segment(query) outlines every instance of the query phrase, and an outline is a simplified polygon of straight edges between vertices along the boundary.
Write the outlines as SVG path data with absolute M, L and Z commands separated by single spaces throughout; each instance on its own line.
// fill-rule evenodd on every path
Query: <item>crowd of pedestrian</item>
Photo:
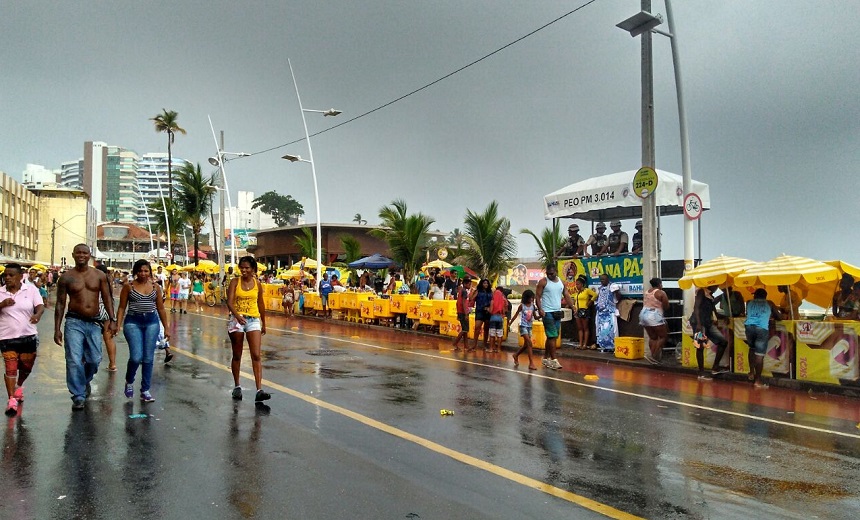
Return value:
M 612 220 L 610 223 L 611 233 L 606 234 L 607 225 L 603 222 L 598 222 L 594 228 L 594 232 L 586 238 L 581 235 L 579 225 L 575 223 L 568 226 L 568 236 L 557 256 L 570 257 L 580 257 L 617 255 L 642 252 L 642 220 L 636 221 L 635 226 L 636 231 L 631 240 L 627 233 L 621 230 L 622 224 L 620 220 Z

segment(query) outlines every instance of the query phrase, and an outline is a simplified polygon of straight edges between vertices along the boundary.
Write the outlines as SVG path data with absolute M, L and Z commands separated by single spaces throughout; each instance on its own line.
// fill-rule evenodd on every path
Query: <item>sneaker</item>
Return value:
M 698 375 L 698 379 L 704 381 L 712 381 L 713 379 L 713 377 L 709 375 L 703 373 Z
M 131 384 L 126 384 L 125 387 L 124 393 L 125 397 L 129 399 L 133 397 L 133 385 Z
M 18 401 L 14 396 L 9 398 L 9 399 L 5 413 L 8 417 L 13 417 L 17 415 L 18 407 Z
M 72 410 L 83 410 L 84 408 L 85 400 L 83 399 L 76 399 L 75 401 L 74 399 L 72 406 Z
M 261 390 L 256 391 L 255 402 L 259 402 L 271 399 L 271 395 L 261 389 Z
M 140 395 L 140 399 L 141 401 L 146 403 L 150 403 L 155 401 L 154 397 L 151 395 L 150 391 L 142 391 Z
M 21 387 L 17 387 L 14 392 L 13 396 L 19 403 L 24 401 L 24 388 L 22 385 Z
M 547 368 L 551 368 L 551 366 L 549 358 L 543 358 L 542 361 L 542 365 Z
M 758 389 L 768 389 L 769 387 L 769 385 L 765 383 L 761 382 L 756 382 L 755 384 L 754 382 L 754 387 Z
M 718 367 L 712 371 L 712 375 L 714 376 L 722 374 L 727 373 L 730 371 L 727 367 Z
M 562 368 L 562 366 L 558 360 L 556 359 L 552 359 L 549 368 L 551 368 L 557 370 Z
M 242 395 L 242 391 L 241 387 L 237 386 L 233 390 L 231 395 L 234 400 L 242 400 L 243 396 Z
M 165 356 L 164 363 L 164 364 L 168 364 L 173 359 L 174 355 L 172 352 L 167 352 Z

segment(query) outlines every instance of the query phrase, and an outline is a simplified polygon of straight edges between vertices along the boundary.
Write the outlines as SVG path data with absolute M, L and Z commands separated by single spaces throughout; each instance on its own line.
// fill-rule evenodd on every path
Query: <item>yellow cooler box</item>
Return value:
M 328 297 L 328 305 L 329 309 L 334 310 L 343 310 L 343 296 L 348 293 L 341 293 L 331 292 Z
M 359 301 L 359 304 L 361 317 L 365 319 L 374 319 L 374 305 L 375 299 L 371 298 L 367 298 L 369 299 Z
M 407 298 L 405 302 L 406 306 L 406 314 L 409 319 L 416 320 L 420 320 L 420 311 L 422 303 L 427 300 L 421 300 L 419 296 L 419 299 L 413 300 Z
M 443 335 L 454 337 L 458 336 L 461 331 L 461 326 L 459 322 L 456 318 L 450 319 L 438 322 L 440 329 L 440 334 Z
M 450 318 L 456 319 L 457 315 L 456 306 L 456 300 L 431 300 L 432 304 L 433 319 L 436 321 L 446 320 Z
M 395 315 L 391 311 L 391 300 L 386 298 L 377 298 L 373 300 L 373 314 L 375 318 L 391 318 Z
M 644 339 L 637 337 L 615 337 L 615 357 L 618 358 L 634 360 L 644 358 Z
M 419 323 L 423 325 L 434 325 L 435 323 L 433 316 L 433 307 L 431 301 L 421 301 L 419 308 Z
M 357 293 L 352 292 L 340 293 L 340 303 L 343 310 L 358 310 Z
M 393 294 L 390 299 L 390 309 L 393 314 L 407 314 L 408 308 L 410 304 L 420 301 L 420 295 L 414 294 Z

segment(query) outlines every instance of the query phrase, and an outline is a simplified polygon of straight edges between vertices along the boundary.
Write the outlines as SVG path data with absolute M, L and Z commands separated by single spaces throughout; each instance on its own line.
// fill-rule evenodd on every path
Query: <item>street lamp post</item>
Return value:
M 618 24 L 619 27 L 629 32 L 632 36 L 643 35 L 643 144 L 646 132 L 644 120 L 645 88 L 644 72 L 646 59 L 649 70 L 651 65 L 650 38 L 650 33 L 653 32 L 669 37 L 671 44 L 678 110 L 682 161 L 682 184 L 684 199 L 692 192 L 692 180 L 686 114 L 682 86 L 678 47 L 671 4 L 671 0 L 665 0 L 666 14 L 669 30 L 668 34 L 655 28 L 662 23 L 662 18 L 650 13 L 651 0 L 642 0 L 640 13 Z M 684 259 L 685 273 L 693 268 L 694 258 L 693 221 L 685 215 L 684 220 Z M 685 290 L 684 295 L 684 312 L 686 316 L 692 312 L 693 300 L 693 290 Z M 651 120 L 650 145 L 653 151 L 653 119 Z M 648 39 L 648 50 L 646 58 L 644 37 Z M 643 236 L 646 230 L 645 219 L 643 215 Z M 652 88 L 650 80 L 648 88 Z M 643 213 L 645 208 L 643 204 Z
M 226 174 L 225 163 L 232 159 L 227 157 L 239 158 L 251 156 L 251 154 L 242 152 L 238 153 L 223 151 L 223 130 L 221 143 L 219 144 L 211 119 L 208 115 L 209 122 L 216 148 L 217 156 L 208 158 L 208 162 L 212 165 L 219 168 L 223 185 L 221 188 L 210 186 L 226 193 L 228 205 L 232 207 Z M 221 240 L 225 239 L 225 232 L 224 215 L 225 211 L 223 194 L 220 198 L 220 222 Z M 223 245 L 219 249 L 219 274 L 222 280 L 225 272 Z M 235 265 L 236 259 L 235 237 L 231 237 L 231 263 Z M 231 222 L 232 234 L 235 228 Z M 233 220 L 233 212 L 231 208 L 231 220 Z
M 319 285 L 322 278 L 321 239 L 321 228 L 320 203 L 317 178 L 313 156 L 312 148 L 305 116 L 305 112 L 320 113 L 324 116 L 337 116 L 342 112 L 333 108 L 326 110 L 319 110 L 305 109 L 302 104 L 296 80 L 290 60 L 288 58 L 288 64 L 293 82 L 301 114 L 308 150 L 309 159 L 303 159 L 298 155 L 286 155 L 281 157 L 291 162 L 306 162 L 311 164 L 316 210 L 316 250 L 317 276 L 315 277 L 316 289 L 319 293 Z

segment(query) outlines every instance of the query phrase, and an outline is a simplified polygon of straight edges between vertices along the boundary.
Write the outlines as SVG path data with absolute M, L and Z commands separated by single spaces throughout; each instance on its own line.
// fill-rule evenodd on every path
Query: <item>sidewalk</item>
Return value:
M 616 358 L 613 353 L 604 353 L 593 350 L 580 350 L 575 348 L 572 342 L 563 340 L 561 347 L 557 349 L 557 356 L 563 359 L 584 359 L 594 362 L 602 362 L 610 364 L 682 374 L 694 377 L 697 373 L 696 369 L 682 367 L 671 352 L 665 352 L 661 365 L 653 365 L 644 359 L 632 360 Z M 860 387 L 840 386 L 822 383 L 817 383 L 784 378 L 763 378 L 771 386 L 793 390 L 856 398 L 860 397 Z M 295 314 L 297 318 L 324 321 L 334 324 L 355 327 L 366 327 L 378 331 L 388 331 L 393 334 L 412 334 L 440 338 L 444 337 L 434 333 L 378 325 L 354 323 L 336 319 L 328 319 Z M 714 377 L 714 379 L 749 384 L 745 374 L 724 373 Z M 503 350 L 514 352 L 518 349 L 515 340 L 516 336 L 512 334 L 502 345 Z M 534 347 L 535 351 L 541 352 L 545 349 Z M 274 314 L 284 315 L 280 312 L 268 311 Z

